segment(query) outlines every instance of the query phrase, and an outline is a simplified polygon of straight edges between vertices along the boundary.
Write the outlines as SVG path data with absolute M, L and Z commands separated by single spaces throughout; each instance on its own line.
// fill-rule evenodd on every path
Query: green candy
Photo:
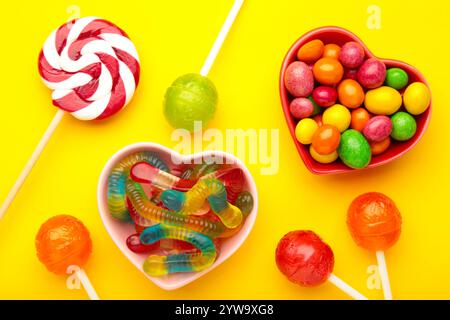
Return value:
M 308 98 L 312 103 L 314 108 L 313 111 L 313 112 L 311 116 L 314 116 L 320 113 L 321 113 L 323 108 L 318 105 L 314 100 L 311 94 Z
M 194 129 L 194 122 L 201 121 L 203 128 L 211 120 L 215 112 L 218 100 L 218 94 L 215 86 L 211 80 L 199 74 L 192 73 L 184 75 L 175 80 L 166 92 L 164 100 L 164 113 L 166 118 L 171 125 L 176 128 L 183 128 L 193 132 Z
M 409 80 L 408 74 L 403 70 L 399 68 L 391 68 L 387 70 L 385 84 L 388 86 L 393 88 L 397 90 L 401 90 L 402 89 L 408 84 Z
M 371 150 L 370 146 L 368 142 L 360 132 L 352 129 L 348 129 L 341 136 L 340 144 L 337 150 L 340 158 L 344 164 L 351 168 L 355 169 L 359 169 L 364 168 L 370 163 L 371 159 Z
M 415 134 L 417 129 L 417 125 L 415 120 L 413 116 L 408 113 L 404 112 L 397 112 L 391 117 L 392 125 L 393 123 L 393 128 L 391 133 L 391 137 L 396 140 L 401 141 L 405 141 L 411 139 Z

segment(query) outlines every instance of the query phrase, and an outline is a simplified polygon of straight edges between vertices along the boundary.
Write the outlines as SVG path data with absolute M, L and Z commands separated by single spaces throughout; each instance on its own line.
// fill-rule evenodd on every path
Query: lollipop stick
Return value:
M 378 265 L 379 272 L 383 289 L 385 300 L 392 300 L 392 295 L 389 278 L 387 268 L 384 252 L 382 251 L 377 251 L 376 254 Z
M 33 153 L 8 195 L 0 209 L 0 221 L 7 210 L 14 199 L 16 195 L 37 161 L 39 157 L 62 118 L 65 113 L 63 110 L 59 110 L 54 117 Z
M 91 300 L 100 300 L 87 275 L 83 269 L 79 269 L 81 270 L 77 271 L 77 275 L 83 286 L 88 295 Z
M 328 280 L 330 282 L 344 292 L 353 298 L 357 300 L 368 300 L 368 298 L 363 295 L 350 286 L 342 280 L 333 274 L 331 274 Z
M 243 4 L 244 0 L 235 0 L 234 4 L 230 11 L 228 16 L 225 21 L 211 50 L 201 70 L 200 74 L 203 76 L 207 76 L 228 34 Z

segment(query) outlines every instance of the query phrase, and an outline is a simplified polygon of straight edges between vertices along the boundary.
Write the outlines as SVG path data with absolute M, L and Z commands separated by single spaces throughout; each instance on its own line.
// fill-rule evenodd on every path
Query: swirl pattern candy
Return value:
M 231 204 L 227 200 L 227 193 L 223 183 L 219 180 L 215 178 L 206 178 L 197 182 L 190 190 L 185 193 L 174 190 L 166 190 L 161 195 L 161 199 L 166 207 L 176 211 L 183 215 L 190 215 L 201 209 L 207 199 L 213 211 L 221 220 L 227 228 L 234 228 L 239 226 L 243 219 L 242 213 L 240 209 Z
M 130 221 L 130 215 L 126 205 L 125 192 L 125 184 L 132 166 L 139 162 L 146 162 L 163 171 L 169 171 L 168 167 L 155 153 L 146 151 L 133 154 L 120 161 L 112 170 L 108 178 L 108 194 L 107 194 L 109 213 L 115 218 L 124 221 Z
M 209 221 L 209 220 L 193 216 L 188 216 L 168 210 L 162 208 L 157 206 L 148 200 L 141 186 L 129 178 L 126 183 L 126 193 L 133 206 L 139 214 L 141 216 L 146 219 L 151 220 L 157 223 L 161 223 L 172 226 L 176 226 L 189 229 L 206 235 L 213 238 L 221 236 L 227 229 L 223 223 L 219 221 Z
M 130 101 L 139 82 L 140 70 L 139 58 L 134 45 L 130 40 L 126 33 L 112 23 L 105 20 L 93 17 L 85 17 L 66 23 L 52 33 L 47 39 L 39 57 L 39 72 L 46 85 L 53 90 L 52 98 L 53 104 L 61 109 L 70 113 L 75 117 L 82 120 L 98 120 L 106 118 L 118 112 Z
M 162 239 L 173 239 L 185 241 L 190 243 L 199 249 L 200 253 L 164 255 L 150 255 L 145 261 L 143 267 L 144 271 L 151 276 L 161 276 L 174 273 L 185 272 L 197 272 L 203 270 L 212 265 L 216 258 L 217 252 L 213 241 L 208 237 L 200 233 L 190 230 L 182 228 L 158 224 L 144 230 L 140 237 L 142 244 L 150 245 Z

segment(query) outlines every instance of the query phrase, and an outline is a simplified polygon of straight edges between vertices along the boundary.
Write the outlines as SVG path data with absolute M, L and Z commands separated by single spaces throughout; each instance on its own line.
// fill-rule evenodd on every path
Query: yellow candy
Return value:
M 310 149 L 310 153 L 313 159 L 320 163 L 321 163 L 325 164 L 334 162 L 338 157 L 338 155 L 337 151 L 333 151 L 332 153 L 326 155 L 322 155 L 316 152 L 312 146 L 311 144 Z
M 390 87 L 384 86 L 373 90 L 367 91 L 365 99 L 365 106 L 368 111 L 374 114 L 381 115 L 389 115 L 393 114 L 398 111 L 402 104 L 402 97 L 398 91 Z
M 306 119 L 303 119 L 297 124 L 295 132 L 298 141 L 303 144 L 311 144 L 312 140 L 312 138 L 314 134 L 318 128 L 318 124 L 314 120 L 309 118 L 304 118 Z
M 418 115 L 424 112 L 428 107 L 430 103 L 431 99 L 431 94 L 429 88 L 423 83 L 419 82 L 415 82 L 408 86 L 403 95 L 403 99 L 404 105 L 408 112 L 414 115 Z
M 349 110 L 341 104 L 336 104 L 328 108 L 327 108 L 323 114 L 322 120 L 324 124 L 328 124 L 333 125 L 338 128 L 341 132 L 345 131 L 349 126 L 351 122 L 351 114 Z

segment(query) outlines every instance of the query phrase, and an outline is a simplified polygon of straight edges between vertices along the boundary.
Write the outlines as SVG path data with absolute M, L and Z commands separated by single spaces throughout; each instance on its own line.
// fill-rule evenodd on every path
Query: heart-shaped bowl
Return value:
M 375 57 L 363 42 L 354 34 L 349 31 L 339 27 L 323 27 L 311 31 L 305 34 L 296 41 L 289 50 L 283 62 L 280 74 L 279 83 L 279 88 L 283 111 L 291 134 L 299 154 L 308 169 L 315 174 L 334 174 L 354 171 L 358 171 L 345 166 L 340 160 L 329 164 L 323 164 L 315 161 L 311 156 L 309 152 L 309 146 L 303 145 L 297 141 L 295 134 L 295 128 L 298 121 L 292 116 L 289 109 L 290 103 L 293 98 L 285 87 L 284 83 L 285 73 L 288 66 L 293 62 L 297 60 L 297 52 L 303 45 L 312 40 L 317 39 L 323 40 L 324 44 L 333 43 L 341 46 L 349 41 L 355 41 L 362 45 L 365 51 L 366 58 Z M 415 135 L 410 140 L 403 142 L 392 141 L 392 143 L 388 150 L 381 154 L 373 157 L 370 163 L 366 168 L 371 168 L 380 166 L 390 162 L 398 158 L 406 153 L 415 146 L 422 137 L 428 127 L 431 116 L 431 102 L 429 107 L 425 112 L 420 115 L 415 117 L 417 124 L 417 130 Z M 415 68 L 403 62 L 394 60 L 378 58 L 385 64 L 387 68 L 397 67 L 402 69 L 408 73 L 409 77 L 409 83 L 416 82 L 422 82 L 429 87 L 423 75 Z
M 174 290 L 182 287 L 194 281 L 215 268 L 229 258 L 244 242 L 253 228 L 256 219 L 258 207 L 258 198 L 256 185 L 252 176 L 241 160 L 231 154 L 219 151 L 208 151 L 192 155 L 181 155 L 174 151 L 159 144 L 147 142 L 143 142 L 130 145 L 122 149 L 112 156 L 103 169 L 100 177 L 97 192 L 99 213 L 106 229 L 114 242 L 122 252 L 145 276 L 162 289 L 169 290 Z M 244 188 L 252 194 L 254 201 L 254 205 L 245 222 L 240 231 L 233 236 L 223 241 L 220 253 L 213 265 L 203 271 L 195 273 L 182 273 L 159 277 L 152 277 L 145 273 L 142 267 L 147 255 L 143 254 L 136 254 L 129 250 L 126 244 L 126 240 L 130 235 L 135 233 L 135 229 L 133 223 L 126 223 L 115 219 L 110 215 L 107 202 L 107 188 L 108 176 L 115 165 L 127 156 L 142 151 L 149 151 L 157 153 L 170 167 L 174 162 L 174 158 L 176 163 L 185 163 L 203 158 L 222 158 L 226 163 L 230 163 L 242 169 L 246 182 Z

